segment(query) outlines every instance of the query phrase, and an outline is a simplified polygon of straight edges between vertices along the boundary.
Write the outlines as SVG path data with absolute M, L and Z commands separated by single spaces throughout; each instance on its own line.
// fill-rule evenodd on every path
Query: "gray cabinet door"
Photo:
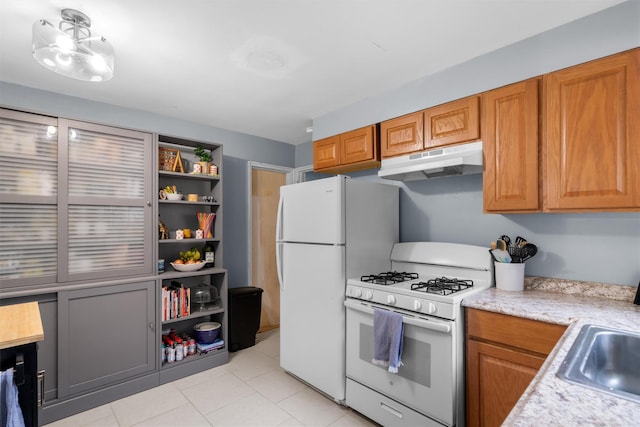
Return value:
M 59 150 L 68 154 L 59 169 L 59 179 L 62 196 L 59 202 L 59 262 L 58 281 L 62 282 L 127 277 L 153 273 L 155 267 L 151 224 L 154 218 L 151 191 L 153 184 L 151 173 L 151 135 L 147 133 L 92 124 L 63 119 L 59 119 Z
M 59 292 L 59 326 L 58 397 L 61 398 L 93 390 L 155 370 L 157 361 L 155 350 L 155 281 Z

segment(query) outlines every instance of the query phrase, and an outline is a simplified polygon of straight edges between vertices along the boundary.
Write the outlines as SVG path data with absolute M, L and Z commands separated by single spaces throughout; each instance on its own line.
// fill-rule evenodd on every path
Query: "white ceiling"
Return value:
M 419 78 L 617 4 L 622 0 L 229 0 L 222 1 L 207 0 L 1 0 L 0 5 L 0 77 L 2 81 L 177 118 L 293 144 L 311 141 L 305 130 L 315 118 L 371 96 L 399 87 Z M 115 48 L 115 77 L 101 84 L 76 81 L 51 72 L 35 62 L 31 55 L 31 31 L 33 23 L 42 18 L 58 19 L 62 8 L 78 9 L 91 17 L 93 30 L 106 37 Z

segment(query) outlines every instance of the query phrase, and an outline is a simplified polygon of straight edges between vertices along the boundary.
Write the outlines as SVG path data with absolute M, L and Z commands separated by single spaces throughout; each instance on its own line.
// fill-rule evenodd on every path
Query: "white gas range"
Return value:
M 487 247 L 435 242 L 395 243 L 391 253 L 391 272 L 371 272 L 357 278 L 348 279 L 345 304 L 347 308 L 347 387 L 346 404 L 383 425 L 462 426 L 464 421 L 464 319 L 461 301 L 467 296 L 493 286 L 492 260 Z M 404 327 L 402 365 L 396 375 L 371 362 L 373 350 L 373 310 L 389 310 L 402 314 Z

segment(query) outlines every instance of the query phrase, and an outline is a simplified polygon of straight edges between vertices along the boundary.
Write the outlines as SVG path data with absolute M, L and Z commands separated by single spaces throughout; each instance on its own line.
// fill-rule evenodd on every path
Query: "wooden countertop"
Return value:
M 18 304 L 0 307 L 0 349 L 8 348 L 40 341 L 44 340 L 44 335 L 39 308 L 37 302 L 29 302 L 31 303 Z

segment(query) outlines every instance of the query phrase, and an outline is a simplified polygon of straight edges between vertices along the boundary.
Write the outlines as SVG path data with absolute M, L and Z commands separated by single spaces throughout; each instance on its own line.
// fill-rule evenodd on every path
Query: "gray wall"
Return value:
M 498 215 L 482 214 L 482 175 L 471 175 L 395 184 L 401 187 L 400 210 L 402 241 L 443 241 L 487 246 L 501 235 L 522 236 L 538 245 L 541 252 L 526 263 L 526 274 L 530 275 L 636 286 L 640 278 L 640 213 L 530 214 Z M 367 99 L 314 120 L 314 140 L 391 118 L 558 69 L 635 47 L 640 45 L 640 2 L 625 3 L 475 59 L 432 76 L 426 77 L 397 90 Z M 296 158 L 296 165 L 312 163 L 308 147 L 304 147 L 307 159 Z M 374 172 L 357 174 L 358 179 L 377 179 Z
M 0 81 L 0 106 L 25 111 L 163 134 L 223 144 L 223 204 L 224 214 L 223 237 L 224 265 L 229 271 L 229 287 L 246 286 L 248 283 L 247 265 L 248 241 L 247 228 L 248 196 L 247 169 L 249 161 L 253 161 L 289 167 L 294 167 L 295 157 L 295 146 L 254 136 L 184 121 L 149 113 L 124 108 L 16 85 Z

